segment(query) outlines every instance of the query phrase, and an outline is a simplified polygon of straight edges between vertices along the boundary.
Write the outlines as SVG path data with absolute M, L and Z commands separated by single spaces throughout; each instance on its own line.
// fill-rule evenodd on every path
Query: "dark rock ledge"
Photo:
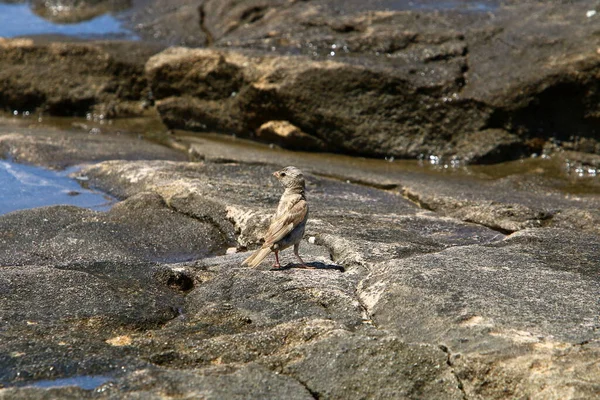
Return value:
M 167 127 L 232 134 L 262 140 L 288 147 L 378 157 L 414 158 L 431 155 L 473 163 L 495 163 L 561 149 L 600 155 L 599 87 L 600 39 L 597 33 L 597 16 L 586 16 L 598 5 L 593 1 L 542 3 L 536 1 L 510 2 L 487 6 L 487 12 L 433 11 L 429 9 L 393 9 L 403 2 L 369 1 L 204 1 L 198 4 L 185 0 L 168 3 L 150 0 L 138 3 L 122 18 L 154 42 L 50 43 L 25 39 L 3 40 L 0 44 L 0 106 L 12 111 L 43 111 L 54 115 L 95 114 L 108 118 L 144 114 L 154 103 Z M 210 44 L 206 49 L 175 47 L 160 52 L 166 44 Z

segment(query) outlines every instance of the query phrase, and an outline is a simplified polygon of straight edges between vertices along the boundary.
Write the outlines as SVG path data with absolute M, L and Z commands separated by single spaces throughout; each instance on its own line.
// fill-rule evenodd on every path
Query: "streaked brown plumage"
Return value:
M 241 264 L 252 268 L 256 267 L 266 258 L 269 253 L 274 252 L 276 260 L 275 268 L 281 268 L 278 256 L 279 251 L 294 245 L 294 253 L 301 263 L 303 267 L 308 268 L 298 253 L 300 243 L 304 234 L 305 227 L 308 216 L 308 205 L 305 195 L 305 181 L 302 172 L 296 167 L 290 166 L 272 174 L 284 185 L 285 190 L 279 202 L 276 214 L 273 217 L 269 228 L 264 238 L 264 242 L 261 248 L 257 250 Z

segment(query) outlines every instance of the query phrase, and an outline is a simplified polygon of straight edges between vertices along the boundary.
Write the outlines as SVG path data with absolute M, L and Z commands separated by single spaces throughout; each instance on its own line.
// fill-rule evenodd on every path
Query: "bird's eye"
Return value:
M 280 175 L 281 177 L 285 177 L 287 175 L 283 172 L 281 172 Z

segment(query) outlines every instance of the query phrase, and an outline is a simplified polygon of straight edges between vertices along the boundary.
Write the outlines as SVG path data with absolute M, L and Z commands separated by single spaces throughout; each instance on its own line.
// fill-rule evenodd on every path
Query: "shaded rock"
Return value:
M 277 144 L 283 147 L 288 147 L 294 149 L 308 150 L 315 149 L 323 149 L 324 145 L 321 141 L 303 132 L 293 125 L 286 121 L 269 121 L 260 126 L 256 132 L 256 134 L 259 139 Z
M 490 129 L 471 133 L 461 137 L 455 145 L 459 156 L 455 157 L 461 162 L 480 164 L 492 164 L 525 156 L 529 151 L 518 136 L 499 129 Z
M 130 10 L 121 14 L 120 18 L 127 27 L 136 32 L 144 41 L 156 41 L 173 46 L 189 46 L 194 47 L 208 45 L 212 39 L 211 33 L 204 28 L 203 22 L 204 16 L 201 9 L 202 3 L 195 0 L 178 0 L 166 2 L 159 0 L 134 1 Z
M 305 58 L 277 57 L 270 56 L 252 57 L 229 51 L 179 49 L 168 50 L 151 58 L 146 67 L 146 72 L 164 122 L 170 127 L 204 131 L 225 131 L 245 136 L 271 120 L 285 120 L 324 143 L 323 149 L 368 155 L 391 155 L 415 158 L 418 154 L 443 152 L 447 144 L 442 138 L 451 136 L 452 124 L 460 123 L 461 132 L 479 129 L 474 126 L 465 126 L 464 120 L 459 122 L 459 114 L 486 112 L 473 104 L 458 104 L 449 110 L 440 108 L 435 94 L 416 90 L 399 71 L 331 61 L 319 62 Z M 431 119 L 441 115 L 454 122 L 439 127 L 441 134 L 434 136 L 426 133 Z M 347 102 L 348 93 L 353 93 L 353 101 Z M 192 83 L 198 78 L 202 79 L 200 86 Z M 417 126 L 413 121 L 424 121 Z M 413 102 L 420 102 L 417 108 Z
M 158 46 L 116 42 L 107 44 L 55 43 L 37 45 L 32 42 L 24 43 L 20 38 L 17 42 L 5 41 L 0 48 L 2 67 L 0 91 L 0 107 L 10 111 L 33 111 L 37 109 L 59 116 L 83 116 L 92 109 L 107 117 L 118 115 L 140 115 L 143 111 L 140 102 L 148 97 L 145 78 L 143 74 L 143 64 L 150 55 L 158 51 Z
M 177 85 L 177 75 L 186 74 L 194 77 L 217 73 L 202 60 L 224 59 L 225 69 L 221 68 L 238 87 L 216 100 L 221 86 L 210 77 L 196 85 L 214 85 L 210 94 L 187 92 L 176 97 L 194 96 L 195 100 L 161 95 L 160 111 L 169 126 L 197 130 L 213 130 L 247 136 L 269 120 L 287 120 L 304 132 L 324 142 L 328 151 L 375 156 L 415 157 L 419 155 L 457 156 L 469 162 L 490 163 L 539 152 L 546 143 L 558 138 L 562 146 L 588 152 L 597 152 L 597 84 L 598 56 L 593 21 L 585 15 L 593 5 L 582 2 L 575 7 L 527 2 L 482 6 L 486 12 L 463 12 L 460 1 L 439 12 L 431 12 L 427 2 L 418 2 L 410 6 L 377 2 L 289 2 L 277 1 L 229 2 L 205 1 L 200 8 L 201 26 L 216 48 L 234 48 L 238 50 L 204 52 L 174 60 L 172 50 L 161 58 L 171 58 L 172 68 L 182 70 L 172 74 L 171 86 Z M 241 64 L 239 49 L 252 50 Z M 234 92 L 237 99 L 226 99 Z M 239 82 L 240 71 L 245 78 Z

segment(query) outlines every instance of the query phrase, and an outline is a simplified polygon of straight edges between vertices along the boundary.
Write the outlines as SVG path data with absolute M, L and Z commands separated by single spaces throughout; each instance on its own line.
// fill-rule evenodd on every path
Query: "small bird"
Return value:
M 298 252 L 300 243 L 303 237 L 308 216 L 308 205 L 305 195 L 305 181 L 302 173 L 297 167 L 289 166 L 273 173 L 285 189 L 278 206 L 276 214 L 273 217 L 269 228 L 264 238 L 264 242 L 261 248 L 257 250 L 241 264 L 246 265 L 253 268 L 259 265 L 267 256 L 271 252 L 275 253 L 276 262 L 273 267 L 276 268 L 281 268 L 278 255 L 279 252 L 294 244 L 294 253 L 301 263 L 303 268 L 310 268 L 303 261 Z

